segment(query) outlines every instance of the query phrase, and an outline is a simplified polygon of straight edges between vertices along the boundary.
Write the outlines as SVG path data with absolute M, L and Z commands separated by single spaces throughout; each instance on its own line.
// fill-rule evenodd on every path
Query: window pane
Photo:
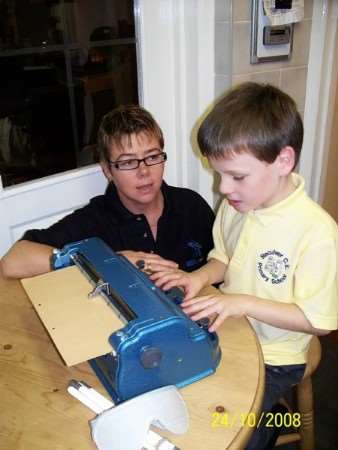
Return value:
M 60 7 L 61 1 L 25 0 L 2 0 L 0 4 L 0 30 L 1 35 L 0 42 L 0 48 L 7 49 L 14 49 L 44 45 L 63 43 L 63 28 L 61 24 L 62 18 L 60 14 Z
M 11 56 L 0 59 L 0 93 L 1 97 L 0 108 L 0 138 L 2 177 L 4 185 L 13 184 L 76 167 L 76 155 L 74 149 L 74 144 L 69 96 L 65 72 L 65 57 L 63 52 L 48 52 L 48 53 Z M 80 108 L 79 100 L 77 100 L 78 108 Z
M 99 122 L 104 114 L 119 104 L 138 102 L 135 29 L 132 1 L 106 0 L 51 1 L 37 0 L 0 0 L 0 167 L 3 185 L 7 186 L 96 162 L 96 138 Z
M 115 107 L 120 104 L 131 103 L 138 103 L 137 82 L 136 53 L 135 44 L 113 45 L 109 44 L 89 48 L 87 62 L 83 65 L 78 65 L 75 58 L 72 65 L 73 75 L 73 79 L 82 85 L 84 90 L 83 105 L 83 109 L 84 117 L 78 118 L 80 132 L 79 143 L 80 152 L 79 157 L 80 164 L 84 164 L 88 159 L 91 160 L 95 152 L 98 127 L 102 116 Z

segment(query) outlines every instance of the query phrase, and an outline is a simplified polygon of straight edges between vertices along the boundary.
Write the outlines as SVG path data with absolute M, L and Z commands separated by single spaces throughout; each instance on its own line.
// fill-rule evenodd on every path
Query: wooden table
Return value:
M 95 450 L 95 446 L 91 439 L 88 422 L 94 415 L 90 410 L 68 394 L 66 390 L 69 380 L 73 378 L 85 381 L 105 395 L 105 391 L 87 363 L 71 368 L 66 367 L 59 356 L 19 282 L 0 280 L 0 450 Z M 245 319 L 226 321 L 219 334 L 222 351 L 222 361 L 215 374 L 181 390 L 189 411 L 190 421 L 189 431 L 183 436 L 170 435 L 171 440 L 182 450 L 205 450 L 242 449 L 250 436 L 253 428 L 242 424 L 244 415 L 251 413 L 251 420 L 258 416 L 263 393 L 264 377 L 264 368 L 260 349 L 253 330 Z M 213 422 L 217 422 L 217 417 L 213 413 L 224 410 L 230 422 L 213 427 Z

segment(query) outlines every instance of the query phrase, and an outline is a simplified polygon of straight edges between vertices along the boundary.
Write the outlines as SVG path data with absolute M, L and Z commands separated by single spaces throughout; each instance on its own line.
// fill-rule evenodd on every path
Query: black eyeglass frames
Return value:
M 109 163 L 119 170 L 132 170 L 137 169 L 140 165 L 141 161 L 142 163 L 143 161 L 146 166 L 150 166 L 159 164 L 164 163 L 167 159 L 167 155 L 164 151 L 159 153 L 153 154 L 141 159 L 132 159 L 117 161 L 108 161 Z

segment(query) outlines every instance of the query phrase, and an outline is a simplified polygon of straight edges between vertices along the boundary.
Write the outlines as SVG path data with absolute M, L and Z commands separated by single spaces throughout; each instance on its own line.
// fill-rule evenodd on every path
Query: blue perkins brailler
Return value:
M 182 292 L 177 289 L 165 292 L 155 286 L 145 273 L 139 270 L 124 257 L 114 252 L 101 240 L 95 237 L 66 245 L 63 249 L 54 251 L 52 262 L 54 268 L 58 269 L 75 264 L 84 273 L 94 286 L 92 295 L 101 294 L 125 323 L 124 327 L 112 333 L 108 339 L 113 351 L 89 361 L 97 375 L 116 404 L 146 392 L 168 385 L 175 385 L 179 388 L 189 384 L 214 373 L 221 357 L 217 334 L 208 332 L 206 324 L 192 321 L 182 310 L 179 305 L 182 300 Z

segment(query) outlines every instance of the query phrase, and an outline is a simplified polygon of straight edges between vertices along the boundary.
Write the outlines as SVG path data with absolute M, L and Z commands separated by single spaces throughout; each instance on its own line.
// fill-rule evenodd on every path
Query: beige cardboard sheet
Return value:
M 59 352 L 67 365 L 71 366 L 112 351 L 108 339 L 111 333 L 125 326 L 104 299 L 99 295 L 91 299 L 88 298 L 88 294 L 94 288 L 76 266 L 66 268 L 38 276 L 21 280 L 23 286 L 35 309 L 51 337 Z

